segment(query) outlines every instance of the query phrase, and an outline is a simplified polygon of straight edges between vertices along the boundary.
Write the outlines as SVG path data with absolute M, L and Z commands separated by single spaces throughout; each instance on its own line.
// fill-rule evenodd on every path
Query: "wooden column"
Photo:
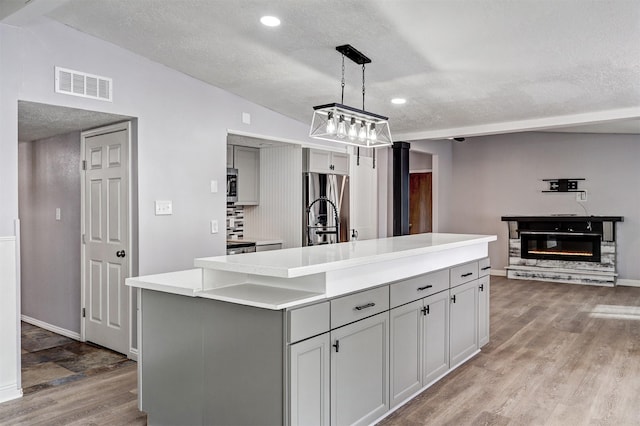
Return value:
M 406 142 L 394 142 L 392 147 L 393 153 L 393 236 L 405 235 L 409 234 L 409 154 L 410 144 Z

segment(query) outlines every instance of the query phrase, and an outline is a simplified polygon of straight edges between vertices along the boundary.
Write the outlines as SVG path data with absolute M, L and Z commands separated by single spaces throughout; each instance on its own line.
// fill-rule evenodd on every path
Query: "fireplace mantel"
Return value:
M 623 216 L 588 216 L 566 215 L 528 216 L 517 216 L 502 216 L 502 221 L 508 222 L 509 232 L 509 265 L 506 269 L 508 278 L 594 285 L 614 286 L 617 278 L 616 267 L 616 222 L 623 222 Z
M 583 216 L 567 214 L 557 214 L 559 215 L 536 216 L 502 216 L 501 220 L 504 221 L 529 222 L 570 222 L 574 221 L 579 222 L 621 222 L 625 219 L 621 216 Z

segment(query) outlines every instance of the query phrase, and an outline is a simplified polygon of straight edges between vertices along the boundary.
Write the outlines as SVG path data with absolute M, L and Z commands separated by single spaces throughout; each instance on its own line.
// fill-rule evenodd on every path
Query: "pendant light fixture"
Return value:
M 388 122 L 388 118 L 365 110 L 365 65 L 372 61 L 349 44 L 336 47 L 336 50 L 342 54 L 342 75 L 341 86 L 342 92 L 341 103 L 332 103 L 313 107 L 314 111 L 309 136 L 313 138 L 342 143 L 362 147 L 373 148 L 392 145 L 392 141 Z M 344 104 L 345 72 L 345 57 L 362 66 L 362 110 Z

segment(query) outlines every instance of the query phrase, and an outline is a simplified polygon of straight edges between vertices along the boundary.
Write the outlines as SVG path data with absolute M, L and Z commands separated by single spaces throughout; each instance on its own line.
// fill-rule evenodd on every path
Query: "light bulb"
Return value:
M 353 140 L 357 137 L 356 121 L 354 117 L 352 117 L 350 123 L 348 135 L 351 140 Z
M 333 112 L 329 112 L 328 115 L 328 120 L 326 126 L 326 133 L 331 134 L 335 134 L 336 130 L 336 127 L 333 115 L 334 116 Z
M 337 129 L 337 136 L 340 138 L 344 138 L 346 135 L 346 126 L 344 120 L 344 116 L 342 115 L 340 115 L 338 124 Z
M 358 138 L 360 141 L 364 141 L 366 139 L 367 133 L 366 124 L 363 120 L 361 123 L 361 125 L 358 134 Z
M 375 128 L 375 123 L 371 123 L 369 131 L 369 135 L 368 139 L 373 142 L 375 142 L 377 139 L 377 132 Z

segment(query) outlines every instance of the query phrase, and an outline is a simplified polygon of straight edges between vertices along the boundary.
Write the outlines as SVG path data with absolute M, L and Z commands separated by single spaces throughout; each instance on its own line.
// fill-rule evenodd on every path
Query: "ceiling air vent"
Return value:
M 55 67 L 55 91 L 59 93 L 107 101 L 112 101 L 112 79 L 59 67 Z

